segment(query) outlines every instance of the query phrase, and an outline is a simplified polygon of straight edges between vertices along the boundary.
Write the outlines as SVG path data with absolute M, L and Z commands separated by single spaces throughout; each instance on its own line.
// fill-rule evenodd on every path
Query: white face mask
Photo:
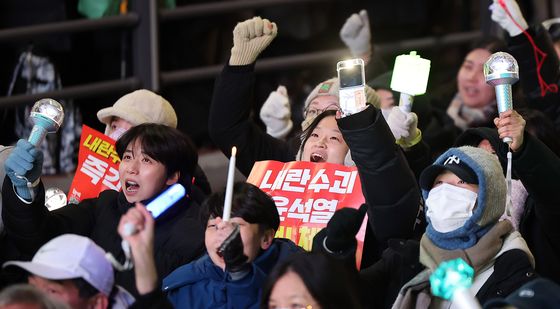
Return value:
M 472 191 L 445 183 L 431 190 L 426 200 L 427 214 L 434 229 L 439 232 L 444 233 L 450 232 L 463 226 L 466 221 L 470 218 L 477 200 L 477 193 Z
M 116 141 L 127 131 L 126 129 L 119 127 L 118 126 L 109 136 L 109 137 Z

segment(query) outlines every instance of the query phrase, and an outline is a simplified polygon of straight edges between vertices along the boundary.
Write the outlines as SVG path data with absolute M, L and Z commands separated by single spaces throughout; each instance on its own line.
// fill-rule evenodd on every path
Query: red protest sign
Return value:
M 307 250 L 311 250 L 313 237 L 327 224 L 336 210 L 345 207 L 358 208 L 364 201 L 361 184 L 356 167 L 349 167 L 337 164 L 296 161 L 286 163 L 275 161 L 260 161 L 255 164 L 247 181 L 257 186 L 262 190 L 272 196 L 276 204 L 280 217 L 281 223 L 275 237 L 288 238 Z M 358 233 L 357 265 L 360 265 L 367 219 L 367 215 Z
M 84 199 L 97 197 L 99 193 L 105 190 L 110 189 L 118 191 L 121 189 L 118 168 L 120 160 L 115 148 L 115 141 L 102 133 L 95 130 L 83 124 L 79 148 L 78 163 L 74 178 L 69 190 L 68 199 L 70 203 L 77 203 Z

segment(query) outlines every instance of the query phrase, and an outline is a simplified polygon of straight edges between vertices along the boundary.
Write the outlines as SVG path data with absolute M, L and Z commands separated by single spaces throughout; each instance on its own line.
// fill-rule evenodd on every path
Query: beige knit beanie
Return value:
M 113 106 L 99 110 L 97 114 L 98 120 L 107 125 L 105 133 L 107 134 L 109 129 L 112 118 L 116 116 L 129 122 L 134 126 L 144 123 L 153 123 L 162 124 L 173 128 L 177 128 L 177 116 L 171 104 L 166 99 L 151 91 L 144 89 L 140 89 L 125 95 L 118 99 Z

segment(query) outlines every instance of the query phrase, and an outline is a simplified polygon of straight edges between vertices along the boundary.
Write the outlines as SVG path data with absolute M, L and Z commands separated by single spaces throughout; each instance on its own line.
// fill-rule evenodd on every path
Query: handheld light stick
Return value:
M 469 290 L 474 276 L 474 269 L 463 260 L 459 258 L 458 259 L 442 262 L 430 277 L 430 282 L 432 294 L 447 300 L 453 299 L 452 300 L 459 308 L 470 309 L 474 309 L 481 308 L 479 303 Z
M 235 171 L 236 157 L 237 147 L 232 147 L 230 162 L 229 160 L 228 175 L 225 195 L 223 215 L 222 218 L 223 221 L 227 221 L 230 219 L 231 213 L 232 199 L 233 191 L 234 175 Z
M 179 183 L 175 183 L 168 188 L 154 199 L 146 205 L 146 208 L 151 214 L 154 219 L 158 218 L 159 216 L 183 197 L 186 195 L 186 189 Z M 132 223 L 128 222 L 123 227 L 125 235 L 130 236 L 138 232 L 135 226 Z
M 424 94 L 426 91 L 430 68 L 430 60 L 424 59 L 417 55 L 416 51 L 411 51 L 409 55 L 405 54 L 396 57 L 390 86 L 393 91 L 400 92 L 399 106 L 402 111 L 409 113 L 411 110 L 414 96 Z
M 30 113 L 30 118 L 34 125 L 28 139 L 29 142 L 36 147 L 40 145 L 44 139 L 47 133 L 53 133 L 57 131 L 63 123 L 64 117 L 64 113 L 62 105 L 54 99 L 45 98 L 35 102 Z M 22 175 L 17 175 L 15 176 L 21 179 L 27 179 Z M 32 197 L 35 194 L 31 193 Z M 28 181 L 28 187 L 30 184 Z
M 39 146 L 44 139 L 47 133 L 53 133 L 57 131 L 63 123 L 64 117 L 64 113 L 62 105 L 54 99 L 45 98 L 36 102 L 33 106 L 30 113 L 30 118 L 34 124 L 30 135 L 28 141 L 36 147 Z
M 180 183 L 175 183 L 168 188 L 149 203 L 146 205 L 146 209 L 150 212 L 154 219 L 155 219 L 182 198 L 186 195 L 186 190 Z M 131 248 L 129 242 L 124 239 L 121 242 L 121 247 L 125 255 L 125 261 L 123 265 L 108 251 L 105 256 L 115 269 L 119 271 L 124 271 L 132 269 L 134 265 L 132 258 Z M 137 233 L 138 231 L 135 225 L 130 222 L 126 222 L 123 227 L 123 232 L 125 236 L 131 236 Z
M 512 95 L 512 89 L 511 85 L 519 80 L 519 70 L 517 62 L 514 57 L 507 53 L 503 52 L 496 52 L 490 56 L 490 58 L 484 63 L 484 74 L 487 84 L 495 87 L 497 106 L 498 104 L 498 112 L 501 113 L 513 108 Z M 504 137 L 502 141 L 509 144 L 513 141 L 511 137 Z

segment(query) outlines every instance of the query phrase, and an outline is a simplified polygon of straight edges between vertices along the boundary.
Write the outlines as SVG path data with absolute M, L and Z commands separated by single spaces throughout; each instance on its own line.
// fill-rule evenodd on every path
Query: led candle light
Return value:
M 490 56 L 490 57 L 484 64 L 483 70 L 486 82 L 488 84 L 495 87 L 496 99 L 498 106 L 498 112 L 501 113 L 513 108 L 512 95 L 512 84 L 516 83 L 519 79 L 519 68 L 516 59 L 510 54 L 503 52 L 496 52 Z M 502 141 L 508 144 L 512 142 L 512 137 L 504 137 Z
M 432 294 L 441 298 L 448 300 L 452 300 L 459 308 L 470 309 L 474 309 L 481 308 L 479 303 L 471 293 L 469 289 L 472 284 L 474 273 L 474 269 L 463 260 L 459 258 L 458 259 L 442 262 L 430 277 L 430 283 Z
M 417 55 L 416 51 L 411 51 L 410 54 L 400 55 L 396 57 L 390 86 L 393 91 L 400 92 L 399 106 L 403 112 L 411 112 L 413 99 L 414 96 L 424 94 L 426 91 L 430 68 L 430 60 L 424 59 Z
M 228 174 L 226 189 L 223 214 L 222 219 L 224 221 L 229 221 L 231 214 L 231 210 L 233 190 L 234 176 L 235 171 L 236 155 L 237 150 L 235 146 L 232 149 L 229 163 Z

